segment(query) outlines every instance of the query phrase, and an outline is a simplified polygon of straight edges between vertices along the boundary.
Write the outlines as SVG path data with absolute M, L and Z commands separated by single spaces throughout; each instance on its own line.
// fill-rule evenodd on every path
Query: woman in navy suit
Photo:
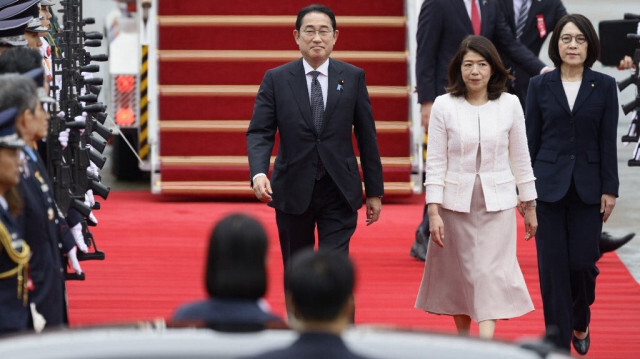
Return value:
M 596 263 L 599 257 L 599 242 L 602 225 L 609 217 L 615 205 L 619 184 L 617 166 L 616 133 L 618 116 L 617 85 L 612 77 L 593 71 L 590 68 L 599 56 L 600 44 L 591 22 L 580 14 L 570 14 L 561 18 L 554 29 L 549 46 L 549 55 L 556 67 L 554 71 L 533 78 L 530 82 L 526 104 L 526 122 L 528 143 L 534 171 L 538 196 L 537 215 L 539 226 L 536 237 L 540 282 L 546 328 L 557 346 L 569 350 L 571 342 L 578 353 L 585 355 L 590 345 L 590 305 L 594 302 L 596 277 L 599 273 Z

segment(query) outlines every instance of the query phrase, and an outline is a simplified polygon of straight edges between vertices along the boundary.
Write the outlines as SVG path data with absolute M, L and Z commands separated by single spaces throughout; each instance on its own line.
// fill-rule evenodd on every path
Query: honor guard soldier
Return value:
M 18 0 L 11 2 L 10 5 L 0 10 L 0 20 L 20 19 L 26 17 L 30 18 L 24 35 L 30 47 L 38 48 L 42 43 L 40 40 L 38 32 L 34 32 L 33 30 L 29 31 L 29 28 L 33 29 L 38 26 L 41 26 L 40 18 L 40 8 L 38 0 Z M 49 31 L 45 29 L 44 32 Z
M 25 29 L 31 17 L 23 17 L 21 18 L 6 20 L 0 20 L 0 55 L 9 48 L 16 46 L 26 46 L 27 42 L 24 37 Z M 6 2 L 6 0 L 0 0 L 0 6 L 3 1 Z M 0 13 L 2 10 L 2 6 L 0 9 Z
M 30 262 L 30 274 L 35 288 L 30 295 L 30 300 L 34 305 L 32 315 L 35 319 L 41 315 L 45 318 L 47 328 L 66 325 L 68 323 L 65 290 L 63 261 L 61 259 L 61 251 L 68 254 L 71 259 L 75 258 L 75 242 L 63 218 L 60 214 L 55 203 L 51 185 L 45 167 L 36 150 L 35 142 L 47 135 L 49 114 L 44 111 L 41 100 L 38 96 L 34 79 L 42 82 L 44 78 L 44 70 L 39 68 L 23 76 L 15 74 L 0 75 L 0 107 L 7 102 L 18 108 L 16 127 L 17 131 L 26 144 L 23 151 L 24 159 L 19 188 L 24 204 L 24 208 L 17 221 L 26 241 L 33 250 L 33 255 Z M 34 320 L 34 327 L 38 332 L 44 325 Z
M 21 203 L 16 187 L 20 180 L 20 152 L 23 147 L 24 143 L 15 132 L 15 123 L 17 112 L 15 106 L 0 111 L 0 335 L 17 331 L 26 330 L 30 327 L 29 322 L 27 279 L 27 273 L 30 256 L 29 246 L 22 240 L 14 216 L 20 211 Z

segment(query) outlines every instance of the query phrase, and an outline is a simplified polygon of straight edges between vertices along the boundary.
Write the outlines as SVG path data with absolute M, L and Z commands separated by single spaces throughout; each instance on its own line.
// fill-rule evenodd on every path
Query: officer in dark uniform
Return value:
M 26 330 L 30 327 L 29 322 L 28 296 L 27 285 L 27 273 L 30 254 L 29 246 L 22 240 L 14 216 L 20 209 L 21 203 L 20 198 L 15 187 L 20 179 L 20 159 L 19 155 L 24 143 L 15 132 L 15 123 L 17 111 L 14 107 L 0 111 L 0 335 L 15 331 Z
M 17 117 L 16 128 L 21 137 L 25 142 L 21 181 L 18 188 L 25 204 L 22 213 L 18 218 L 18 226 L 23 229 L 24 238 L 33 250 L 33 255 L 30 262 L 30 274 L 35 288 L 30 296 L 30 301 L 35 304 L 35 311 L 44 317 L 47 328 L 68 324 L 65 289 L 63 261 L 61 259 L 61 251 L 75 258 L 75 242 L 67 226 L 54 201 L 52 189 L 43 161 L 39 157 L 35 145 L 36 141 L 47 135 L 49 114 L 44 111 L 33 80 L 19 75 L 0 75 L 0 102 L 21 103 Z M 32 79 L 44 80 L 44 70 L 40 68 L 30 73 Z
M 13 19 L 0 20 L 0 55 L 9 48 L 16 46 L 26 46 L 27 42 L 24 36 L 25 30 L 29 21 L 33 17 L 29 16 L 26 16 Z M 4 4 L 11 0 L 0 0 L 0 11 L 6 10 Z

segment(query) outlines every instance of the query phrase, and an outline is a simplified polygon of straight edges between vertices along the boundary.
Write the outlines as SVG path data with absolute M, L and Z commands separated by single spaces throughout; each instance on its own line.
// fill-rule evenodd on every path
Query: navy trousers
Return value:
M 317 224 L 318 238 L 318 245 L 320 249 L 334 250 L 348 255 L 350 238 L 355 231 L 357 222 L 357 211 L 353 211 L 344 197 L 330 176 L 327 174 L 315 183 L 310 206 L 304 213 L 297 215 L 288 214 L 276 209 L 276 219 L 284 265 L 286 266 L 291 256 L 302 249 L 309 247 L 313 248 L 315 244 L 315 228 Z
M 599 259 L 599 243 L 602 227 L 602 216 L 599 205 L 583 203 L 572 184 L 567 194 L 560 201 L 551 203 L 538 201 L 536 214 L 539 226 L 535 237 L 536 241 L 539 273 L 545 323 L 547 332 L 557 347 L 569 350 L 573 330 L 585 332 L 590 322 L 590 305 L 595 301 L 595 292 L 596 278 L 599 272 L 595 262 Z

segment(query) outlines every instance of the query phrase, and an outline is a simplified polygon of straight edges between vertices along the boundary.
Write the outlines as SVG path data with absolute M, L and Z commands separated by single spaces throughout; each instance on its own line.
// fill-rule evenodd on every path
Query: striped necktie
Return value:
M 530 6 L 530 2 L 526 0 L 524 0 L 520 9 L 516 25 L 516 37 L 519 41 L 523 34 L 527 19 Z
M 324 114 L 324 104 L 321 86 L 318 79 L 320 72 L 316 71 L 311 71 L 310 73 L 312 76 L 310 96 L 310 100 L 313 120 L 315 127 L 319 134 L 322 125 Z
M 324 103 L 322 91 L 321 86 L 318 79 L 320 72 L 316 71 L 311 71 L 310 73 L 312 77 L 310 93 L 310 101 L 312 113 L 313 122 L 318 134 L 320 133 L 322 126 L 324 114 Z M 326 174 L 326 170 L 320 158 L 318 158 L 318 164 L 316 170 L 316 180 L 320 179 Z

